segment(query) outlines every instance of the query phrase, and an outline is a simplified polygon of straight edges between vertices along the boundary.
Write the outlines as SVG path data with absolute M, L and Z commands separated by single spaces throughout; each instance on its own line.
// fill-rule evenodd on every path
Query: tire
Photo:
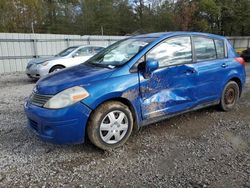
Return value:
M 54 66 L 50 69 L 49 73 L 56 72 L 60 70 L 65 68 L 65 67 L 60 65 L 56 65 Z
M 235 81 L 229 81 L 224 88 L 224 89 L 222 93 L 220 104 L 221 109 L 224 111 L 229 111 L 233 109 L 236 105 L 237 102 L 239 98 L 240 93 L 239 86 Z
M 110 101 L 105 103 L 100 106 L 92 113 L 88 122 L 87 130 L 88 136 L 91 142 L 99 148 L 104 150 L 108 150 L 116 148 L 122 146 L 128 139 L 133 129 L 133 117 L 131 112 L 127 106 L 119 102 L 114 101 Z

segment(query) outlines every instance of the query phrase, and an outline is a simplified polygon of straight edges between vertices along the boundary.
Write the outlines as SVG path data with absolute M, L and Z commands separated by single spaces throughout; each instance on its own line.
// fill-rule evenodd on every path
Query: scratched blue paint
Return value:
M 153 102 L 164 103 L 168 101 L 174 101 L 172 102 L 181 101 L 186 101 L 191 100 L 187 97 L 182 97 L 177 95 L 173 92 L 170 90 L 166 90 L 168 89 L 164 90 L 163 90 L 158 93 L 157 93 L 153 95 L 152 96 L 152 97 L 145 99 L 144 103 L 145 105 L 149 105 Z
M 109 68 L 90 66 L 86 64 L 79 65 L 48 76 L 40 80 L 36 85 L 36 92 L 41 95 L 54 95 L 61 91 L 74 86 L 79 86 L 83 87 L 89 92 L 90 96 L 82 101 L 75 104 L 59 110 L 51 110 L 36 106 L 28 100 L 25 104 L 25 110 L 30 126 L 33 122 L 38 126 L 38 130 L 35 130 L 36 134 L 44 140 L 59 144 L 74 143 L 83 143 L 86 135 L 85 132 L 89 114 L 105 101 L 114 100 L 127 101 L 133 109 L 137 126 L 140 127 L 153 118 L 181 112 L 210 102 L 219 101 L 223 88 L 229 80 L 235 78 L 239 79 L 242 86 L 245 84 L 245 68 L 234 60 L 237 55 L 229 43 L 224 37 L 210 34 L 189 32 L 168 32 L 166 33 L 157 33 L 135 36 L 131 37 L 139 39 L 150 38 L 151 42 L 138 53 L 123 65 L 115 68 Z M 150 78 L 146 78 L 142 70 L 138 70 L 134 71 L 134 65 L 152 48 L 161 42 L 171 37 L 180 36 L 195 36 L 198 35 L 225 41 L 227 54 L 226 58 L 218 60 L 212 60 L 200 63 L 193 62 L 189 64 L 183 64 L 171 67 L 159 68 L 151 73 Z M 229 66 L 225 69 L 220 67 L 224 62 Z M 193 74 L 186 74 L 187 69 L 196 72 Z

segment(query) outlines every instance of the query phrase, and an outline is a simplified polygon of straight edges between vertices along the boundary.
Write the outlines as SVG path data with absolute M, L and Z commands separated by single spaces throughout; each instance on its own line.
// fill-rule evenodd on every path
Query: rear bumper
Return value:
M 28 119 L 28 125 L 38 137 L 45 141 L 47 141 L 56 144 L 72 144 L 83 143 L 85 139 L 85 131 L 89 115 L 90 115 L 91 111 L 88 107 L 81 103 L 76 104 L 66 108 L 55 110 L 47 109 L 40 107 L 34 105 L 28 102 L 26 102 L 24 106 L 25 112 Z

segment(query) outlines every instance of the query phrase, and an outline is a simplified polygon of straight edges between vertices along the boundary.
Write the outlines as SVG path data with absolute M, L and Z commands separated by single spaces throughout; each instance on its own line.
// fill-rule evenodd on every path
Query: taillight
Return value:
M 236 61 L 244 66 L 245 66 L 245 60 L 241 57 L 236 57 L 235 59 Z

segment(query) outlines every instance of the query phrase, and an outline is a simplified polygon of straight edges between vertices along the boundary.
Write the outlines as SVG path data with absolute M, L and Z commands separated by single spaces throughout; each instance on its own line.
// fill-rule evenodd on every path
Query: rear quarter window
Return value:
M 216 48 L 217 58 L 220 59 L 225 58 L 225 50 L 224 41 L 222 40 L 218 40 L 216 39 L 214 40 Z

